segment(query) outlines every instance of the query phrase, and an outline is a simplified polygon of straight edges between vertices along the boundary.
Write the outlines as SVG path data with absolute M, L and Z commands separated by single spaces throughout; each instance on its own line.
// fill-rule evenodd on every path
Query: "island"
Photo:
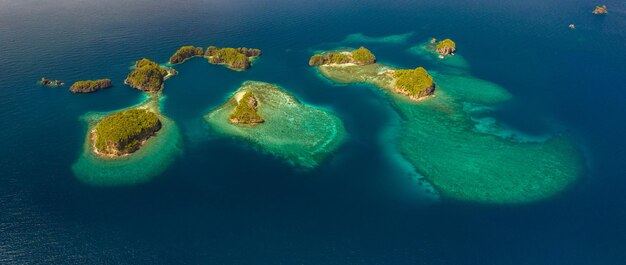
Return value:
M 441 55 L 453 55 L 456 50 L 456 46 L 455 42 L 450 39 L 444 39 L 443 41 L 439 41 L 436 46 L 436 51 Z
M 155 133 L 161 129 L 161 123 L 157 115 L 152 111 L 145 109 L 130 109 L 111 114 L 98 123 L 95 128 L 91 133 L 94 151 L 98 155 L 104 157 L 119 157 L 128 155 L 138 150 L 148 138 L 152 137 Z
M 126 79 L 124 83 L 134 88 L 150 93 L 154 93 L 158 92 L 162 89 L 164 81 L 171 76 L 176 74 L 176 71 L 172 69 L 168 70 L 160 66 L 155 62 L 149 60 L 144 58 L 136 62 L 136 69 L 131 72 Z
M 42 77 L 39 82 L 40 85 L 45 86 L 54 87 L 59 86 L 63 86 L 64 84 L 62 81 L 58 80 L 50 80 L 44 77 Z
M 418 101 L 423 99 L 433 94 L 434 94 L 435 86 L 433 79 L 423 67 L 418 67 L 413 70 L 393 70 L 389 72 L 393 75 L 394 79 L 393 87 L 395 92 L 407 96 L 410 100 Z
M 229 116 L 229 122 L 236 124 L 258 124 L 264 122 L 263 118 L 258 114 L 257 108 L 258 102 L 256 98 L 252 92 L 248 91 L 243 94 L 238 100 L 237 98 L 237 104 Z
M 74 93 L 89 93 L 97 91 L 101 89 L 104 89 L 112 87 L 112 83 L 110 79 L 100 79 L 96 80 L 90 80 L 78 81 L 73 84 L 70 88 L 69 90 Z
M 182 63 L 191 58 L 196 57 L 202 57 L 204 53 L 203 48 L 199 47 L 189 46 L 183 46 L 178 50 L 170 57 L 169 62 L 171 64 L 178 64 Z
M 249 69 L 252 65 L 253 60 L 261 55 L 261 50 L 252 48 L 218 48 L 214 46 L 209 46 L 206 50 L 205 56 L 210 64 L 217 64 L 226 65 L 229 69 L 240 71 Z
M 397 125 L 392 128 L 394 142 L 383 143 L 394 153 L 388 155 L 397 155 L 410 164 L 417 173 L 430 183 L 439 194 L 449 198 L 492 204 L 518 204 L 539 201 L 559 193 L 579 177 L 582 169 L 580 152 L 571 138 L 558 132 L 546 138 L 537 139 L 509 128 L 488 116 L 493 105 L 509 100 L 512 96 L 503 88 L 495 84 L 473 77 L 466 72 L 459 74 L 458 70 L 446 73 L 438 72 L 429 73 L 421 67 L 409 70 L 398 70 L 380 63 L 360 65 L 346 63 L 316 66 L 319 76 L 336 83 L 338 88 L 346 88 L 345 84 L 355 84 L 359 87 L 385 91 L 391 107 L 397 114 Z M 435 84 L 439 95 L 417 103 L 433 93 Z M 358 84 L 373 84 L 363 86 Z
M 330 111 L 302 103 L 292 95 L 276 85 L 260 82 L 249 81 L 242 84 L 224 104 L 206 114 L 204 118 L 212 132 L 227 137 L 234 137 L 242 139 L 253 144 L 261 150 L 274 156 L 282 159 L 302 170 L 309 170 L 318 166 L 344 142 L 346 132 L 341 120 Z
M 148 182 L 162 173 L 182 152 L 182 135 L 176 123 L 161 113 L 162 102 L 165 98 L 160 93 L 152 94 L 141 94 L 144 99 L 141 103 L 125 109 L 108 112 L 89 112 L 79 117 L 86 125 L 85 139 L 82 151 L 72 166 L 72 170 L 78 179 L 85 184 L 104 187 L 134 185 Z
M 608 13 L 606 5 L 601 5 L 603 6 L 596 6 L 593 12 L 592 13 L 596 15 L 603 15 Z
M 311 57 L 309 61 L 309 66 L 317 66 L 335 64 L 346 64 L 348 63 L 358 65 L 367 65 L 376 63 L 376 58 L 371 51 L 364 47 L 361 47 L 353 51 L 339 51 L 327 52 L 320 54 L 316 54 Z
M 309 65 L 316 66 L 321 74 L 331 79 L 347 83 L 358 82 L 372 83 L 380 88 L 402 95 L 413 101 L 420 101 L 435 93 L 435 84 L 432 78 L 422 66 L 415 69 L 395 69 L 391 67 L 376 63 L 376 58 L 370 51 L 363 47 L 353 51 L 325 52 L 327 53 L 313 55 L 309 61 Z M 338 60 L 334 57 L 340 57 Z

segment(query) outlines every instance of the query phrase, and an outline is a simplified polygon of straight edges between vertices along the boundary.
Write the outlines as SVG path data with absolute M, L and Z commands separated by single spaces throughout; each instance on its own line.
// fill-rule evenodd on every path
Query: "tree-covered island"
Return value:
M 443 40 L 438 42 L 436 46 L 436 51 L 441 55 L 449 55 L 453 54 L 456 50 L 456 46 L 455 42 L 450 39 L 445 39 Z
M 169 62 L 171 64 L 178 64 L 182 63 L 188 59 L 195 57 L 202 57 L 204 54 L 203 48 L 199 47 L 189 46 L 183 46 L 178 50 L 170 57 Z
M 336 51 L 313 55 L 309 62 L 309 66 L 318 66 L 317 68 L 321 74 L 334 81 L 345 83 L 360 82 L 371 83 L 381 88 L 404 96 L 413 101 L 419 101 L 435 93 L 435 85 L 433 79 L 424 68 L 420 67 L 413 69 L 394 69 L 376 62 L 376 57 L 367 49 L 362 47 L 353 51 Z
M 257 110 L 258 100 L 251 91 L 245 91 L 242 96 L 238 99 L 237 104 L 229 116 L 229 121 L 234 124 L 256 124 L 263 123 L 264 119 L 258 114 Z
M 136 69 L 131 72 L 125 80 L 125 84 L 137 89 L 147 92 L 153 93 L 157 92 L 161 90 L 163 86 L 164 80 L 170 76 L 176 74 L 176 71 L 172 69 L 168 70 L 164 68 L 159 66 L 156 62 L 151 61 L 145 58 L 144 58 L 136 62 Z
M 394 91 L 407 97 L 412 100 L 417 101 L 433 94 L 435 89 L 435 85 L 433 79 L 423 67 L 418 67 L 413 70 L 395 70 L 390 73 L 394 78 Z
M 361 47 L 353 51 L 342 51 L 328 52 L 320 54 L 316 54 L 311 57 L 309 61 L 309 66 L 317 66 L 333 64 L 345 64 L 350 63 L 358 65 L 365 65 L 372 64 L 376 63 L 376 58 L 371 52 L 371 51 L 364 47 Z
M 100 121 L 91 133 L 94 151 L 98 155 L 106 157 L 118 157 L 128 155 L 138 150 L 146 140 L 160 130 L 162 126 L 157 114 L 147 109 L 129 109 L 112 114 Z
M 74 93 L 89 93 L 97 91 L 101 89 L 104 89 L 112 87 L 112 83 L 110 79 L 100 79 L 96 80 L 90 80 L 78 81 L 73 84 L 70 88 L 69 90 Z
M 206 50 L 205 56 L 210 64 L 220 64 L 225 65 L 230 69 L 239 71 L 249 69 L 252 65 L 252 61 L 257 57 L 261 55 L 261 50 L 252 48 L 218 48 L 214 46 L 209 46 Z

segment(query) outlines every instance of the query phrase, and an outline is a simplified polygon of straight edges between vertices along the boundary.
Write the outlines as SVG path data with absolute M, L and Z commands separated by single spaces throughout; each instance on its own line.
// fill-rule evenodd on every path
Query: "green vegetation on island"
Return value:
M 442 41 L 439 41 L 436 46 L 436 50 L 439 54 L 444 55 L 449 55 L 453 54 L 456 50 L 456 46 L 455 42 L 450 39 L 446 39 Z
M 501 126 L 495 119 L 491 122 L 484 122 L 472 113 L 483 113 L 487 106 L 508 100 L 512 97 L 505 89 L 499 86 L 467 75 L 431 73 L 432 77 L 427 77 L 425 70 L 396 70 L 391 67 L 380 64 L 362 66 L 354 65 L 337 66 L 327 65 L 317 67 L 320 75 L 338 83 L 369 83 L 386 90 L 401 121 L 397 129 L 396 143 L 390 143 L 438 192 L 446 197 L 484 203 L 526 203 L 542 200 L 559 193 L 570 185 L 580 175 L 582 162 L 579 151 L 572 140 L 565 135 L 556 134 L 547 139 L 538 139 L 518 133 Z M 417 104 L 404 99 L 404 97 L 395 92 L 394 85 L 396 72 L 403 77 L 406 73 L 409 79 L 418 78 L 416 87 L 426 87 L 433 79 L 440 94 Z
M 364 47 L 361 47 L 353 51 L 343 51 L 327 52 L 320 54 L 316 54 L 311 57 L 309 61 L 309 66 L 318 66 L 332 64 L 340 64 L 353 63 L 359 65 L 367 65 L 372 64 L 376 62 L 376 58 L 371 52 L 371 51 Z
M 155 62 L 149 60 L 144 58 L 136 62 L 136 69 L 130 73 L 124 83 L 132 87 L 143 91 L 152 93 L 160 91 L 162 89 L 164 81 L 169 74 L 172 74 L 167 70 L 161 67 Z M 175 74 L 175 71 L 171 72 Z
M 155 134 L 161 127 L 161 123 L 157 115 L 152 111 L 145 109 L 129 109 L 109 115 L 98 123 L 92 133 L 92 137 L 96 154 L 104 156 L 111 156 L 115 157 L 129 154 L 139 149 L 143 142 Z
M 392 74 L 394 78 L 394 90 L 398 93 L 402 94 L 408 97 L 413 100 L 419 100 L 423 98 L 433 94 L 435 89 L 435 85 L 433 79 L 423 67 L 419 67 L 413 70 L 395 70 Z
M 205 56 L 210 63 L 215 64 L 224 64 L 229 68 L 235 70 L 245 70 L 251 67 L 253 59 L 261 55 L 261 51 L 259 49 L 249 48 L 218 48 L 214 46 L 209 46 L 206 50 Z
M 78 81 L 73 84 L 70 88 L 70 91 L 74 93 L 89 93 L 94 92 L 98 90 L 112 87 L 112 83 L 110 79 L 99 79 L 97 80 L 92 80 Z
M 202 57 L 204 53 L 203 48 L 199 47 L 189 46 L 183 46 L 178 50 L 170 57 L 169 62 L 171 64 L 179 64 L 190 58 L 197 57 Z
M 331 62 L 324 62 L 317 68 L 324 76 L 331 76 L 336 80 L 344 82 L 363 82 L 373 84 L 383 89 L 405 96 L 409 99 L 415 101 L 421 100 L 435 93 L 435 85 L 432 78 L 424 68 L 420 67 L 415 69 L 399 70 L 376 63 L 370 63 L 360 64 L 356 63 L 343 65 L 334 63 L 331 60 L 338 55 L 348 56 L 344 53 L 332 52 L 328 52 L 321 55 L 316 55 L 310 59 L 309 65 L 317 65 L 319 56 L 330 58 Z M 370 62 L 375 60 L 369 51 L 364 48 L 357 53 L 357 58 L 364 58 Z M 350 62 L 354 62 L 353 56 L 349 56 Z
M 248 91 L 244 93 L 238 101 L 236 106 L 230 114 L 229 119 L 230 122 L 236 124 L 256 124 L 264 122 L 263 118 L 258 114 L 257 109 L 258 102 L 256 98 L 253 93 Z
M 601 15 L 606 14 L 608 13 L 606 5 L 601 5 L 603 6 L 596 6 L 593 12 L 592 13 L 596 15 Z

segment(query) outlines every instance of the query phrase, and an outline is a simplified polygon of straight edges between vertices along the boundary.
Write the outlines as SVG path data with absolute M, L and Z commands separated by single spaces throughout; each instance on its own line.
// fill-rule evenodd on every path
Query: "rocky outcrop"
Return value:
M 47 79 L 44 77 L 42 77 L 39 82 L 40 85 L 45 86 L 55 87 L 58 86 L 63 86 L 64 84 L 62 81 L 58 80 L 51 80 Z
M 441 55 L 449 55 L 453 54 L 456 50 L 456 46 L 454 42 L 450 39 L 445 39 L 445 40 L 438 42 L 436 46 L 436 52 L 437 52 Z
M 88 80 L 75 82 L 70 88 L 70 91 L 74 93 L 89 93 L 97 91 L 101 89 L 104 89 L 112 87 L 112 83 L 110 79 L 99 79 L 97 80 Z
M 606 5 L 601 5 L 603 6 L 596 6 L 595 10 L 592 13 L 596 15 L 601 15 L 606 14 L 608 13 Z

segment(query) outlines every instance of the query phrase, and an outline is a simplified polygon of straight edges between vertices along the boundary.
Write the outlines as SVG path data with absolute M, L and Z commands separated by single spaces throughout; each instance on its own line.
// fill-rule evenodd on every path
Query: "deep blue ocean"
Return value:
M 604 0 L 610 12 L 605 17 L 590 14 L 598 2 L 585 0 L 465 1 L 355 1 L 215 0 L 201 1 L 119 0 L 85 1 L 0 0 L 0 229 L 0 264 L 497 264 L 626 264 L 626 23 L 626 1 Z M 565 191 L 544 201 L 518 205 L 489 205 L 446 199 L 433 200 L 423 194 L 421 184 L 389 158 L 381 136 L 397 117 L 389 101 L 381 94 L 359 85 L 337 87 L 322 78 L 306 63 L 315 50 L 331 46 L 358 32 L 371 38 L 349 46 L 367 45 L 382 62 L 405 68 L 423 66 L 436 71 L 438 66 L 409 54 L 406 50 L 433 37 L 454 39 L 473 76 L 496 83 L 507 89 L 514 97 L 494 114 L 499 120 L 524 133 L 539 134 L 556 125 L 572 135 L 584 153 L 585 173 Z M 163 112 L 181 128 L 184 153 L 162 174 L 142 185 L 103 188 L 84 184 L 75 177 L 70 167 L 82 151 L 86 130 L 80 117 L 89 111 L 112 111 L 139 103 L 143 94 L 122 84 L 134 61 L 145 57 L 163 64 L 181 45 L 253 47 L 262 49 L 263 55 L 248 72 L 236 72 L 195 58 L 175 68 L 181 73 L 165 83 Z M 320 167 L 307 173 L 234 139 L 207 139 L 202 116 L 223 103 L 246 79 L 280 84 L 305 103 L 331 109 L 344 123 L 349 136 L 344 145 Z M 43 76 L 71 83 L 78 80 L 110 77 L 115 87 L 92 94 L 71 94 L 64 88 L 43 88 L 36 83 Z M 394 34 L 406 37 L 381 39 Z

